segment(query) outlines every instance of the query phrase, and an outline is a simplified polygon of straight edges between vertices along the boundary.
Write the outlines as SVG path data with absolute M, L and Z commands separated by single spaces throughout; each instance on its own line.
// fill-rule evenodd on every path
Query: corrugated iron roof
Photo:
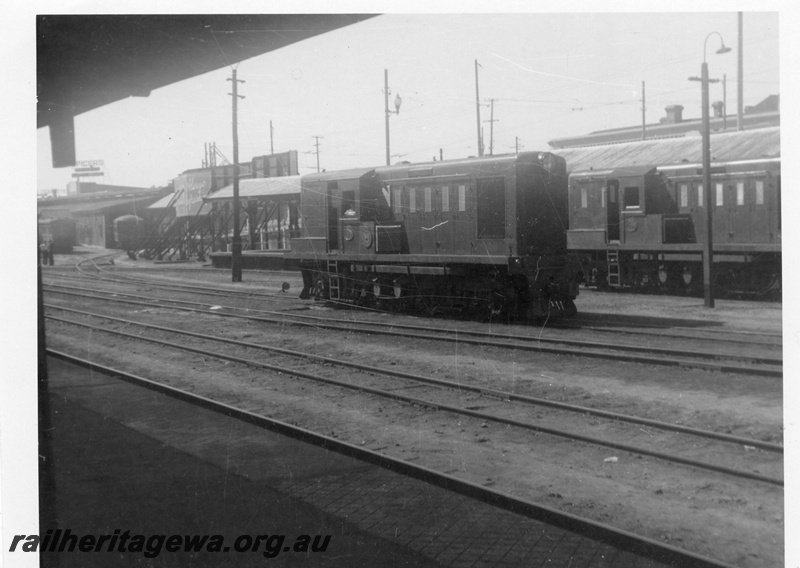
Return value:
M 166 195 L 151 205 L 150 204 L 149 208 L 154 209 L 162 209 L 168 207 L 170 203 L 175 196 L 174 192 Z
M 356 168 L 345 170 L 308 174 L 304 177 L 310 180 L 339 180 L 358 179 L 375 170 L 373 166 L 372 168 Z
M 239 194 L 240 198 L 260 198 L 281 195 L 300 194 L 301 180 L 303 176 L 297 175 L 292 176 L 269 177 L 263 178 L 245 179 L 239 180 Z M 203 201 L 214 201 L 229 200 L 233 198 L 233 183 L 205 197 Z
M 595 169 L 613 169 L 626 166 L 637 166 L 678 164 L 684 162 L 698 162 L 702 160 L 702 137 L 698 136 L 650 140 L 575 148 L 552 149 L 553 153 L 566 159 L 568 172 Z M 780 126 L 760 129 L 711 134 L 711 148 L 712 162 L 780 157 Z

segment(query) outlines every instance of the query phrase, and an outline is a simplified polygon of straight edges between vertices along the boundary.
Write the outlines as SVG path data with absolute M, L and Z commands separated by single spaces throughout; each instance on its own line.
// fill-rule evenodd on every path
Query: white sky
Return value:
M 552 138 L 584 134 L 594 130 L 641 124 L 641 83 L 646 83 L 646 121 L 657 124 L 668 104 L 682 104 L 685 118 L 700 117 L 700 85 L 687 77 L 699 75 L 705 37 L 717 30 L 734 52 L 716 56 L 719 38 L 710 37 L 707 50 L 711 77 L 727 77 L 728 111 L 735 113 L 737 101 L 737 12 L 689 13 L 591 13 L 393 14 L 380 16 L 238 64 L 238 77 L 247 83 L 240 85 L 239 124 L 239 160 L 270 153 L 270 120 L 274 128 L 274 151 L 298 150 L 301 174 L 316 171 L 315 136 L 320 136 L 320 168 L 330 170 L 385 164 L 384 69 L 389 70 L 390 102 L 398 92 L 404 100 L 399 115 L 390 118 L 392 160 L 427 161 L 442 152 L 446 159 L 477 154 L 474 60 L 478 59 L 482 123 L 487 154 L 490 146 L 490 99 L 494 99 L 494 153 L 513 152 L 517 136 L 524 150 L 542 150 Z M 89 181 L 135 186 L 163 185 L 186 169 L 201 167 L 205 142 L 215 142 L 222 153 L 232 160 L 230 67 L 156 90 L 147 98 L 130 98 L 76 117 L 76 150 L 78 160 L 104 160 L 107 176 Z M 747 12 L 744 18 L 744 104 L 750 106 L 779 91 L 778 13 Z M 37 190 L 64 188 L 71 179 L 71 168 L 52 169 L 48 129 L 37 132 Z M 711 101 L 724 98 L 721 83 L 712 87 Z

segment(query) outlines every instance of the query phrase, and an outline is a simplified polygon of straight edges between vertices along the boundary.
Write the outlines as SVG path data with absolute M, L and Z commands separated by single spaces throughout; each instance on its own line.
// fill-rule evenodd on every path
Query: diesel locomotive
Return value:
M 302 176 L 300 204 L 303 236 L 292 239 L 287 259 L 300 265 L 304 286 L 301 296 L 427 311 L 443 309 L 459 311 L 485 317 L 501 314 L 534 318 L 575 314 L 579 276 L 567 253 L 568 203 L 566 161 L 549 152 L 524 152 L 518 154 L 328 172 Z
M 604 288 L 642 288 L 684 293 L 701 293 L 703 285 L 702 251 L 707 232 L 707 213 L 703 192 L 712 191 L 713 286 L 717 292 L 779 299 L 781 291 L 781 189 L 780 158 L 712 163 L 711 188 L 703 188 L 702 164 L 691 163 L 657 166 L 644 166 L 572 172 L 569 179 L 569 230 L 567 234 L 568 249 L 577 255 L 588 285 Z

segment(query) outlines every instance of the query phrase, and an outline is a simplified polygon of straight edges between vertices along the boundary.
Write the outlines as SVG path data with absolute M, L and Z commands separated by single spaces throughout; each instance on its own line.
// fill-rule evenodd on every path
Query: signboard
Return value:
M 173 180 L 175 191 L 180 194 L 175 204 L 176 217 L 195 216 L 200 209 L 203 203 L 203 199 L 212 189 L 212 173 L 209 171 L 200 173 L 186 174 L 177 177 Z
M 96 172 L 79 172 L 71 174 L 73 178 L 79 178 L 95 176 L 104 176 L 104 172 L 100 171 Z
M 261 156 L 253 158 L 253 177 L 274 177 L 294 175 L 299 175 L 297 155 L 297 151 L 293 150 L 284 153 Z
M 75 162 L 74 172 L 72 174 L 72 178 L 78 178 L 94 176 L 104 176 L 101 166 L 105 165 L 103 160 L 84 160 Z

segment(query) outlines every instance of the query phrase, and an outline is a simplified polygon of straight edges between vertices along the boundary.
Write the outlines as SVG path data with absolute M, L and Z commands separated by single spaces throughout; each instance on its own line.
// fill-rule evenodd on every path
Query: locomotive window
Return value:
M 449 211 L 449 186 L 444 186 L 441 188 L 442 198 L 442 211 Z
M 680 207 L 683 208 L 688 207 L 688 184 L 680 184 Z
M 412 187 L 410 188 L 409 189 L 409 212 L 413 214 L 416 210 L 416 188 Z
M 588 188 L 584 186 L 580 188 L 581 198 L 581 208 L 587 208 L 588 204 Z
M 764 182 L 759 180 L 760 181 L 756 181 L 756 205 L 764 205 Z
M 623 196 L 625 209 L 640 209 L 640 188 L 637 186 L 633 186 L 631 187 L 625 187 Z
M 698 193 L 697 191 L 698 199 L 698 207 L 702 207 L 704 206 L 703 185 L 704 184 L 698 184 Z
M 356 214 L 355 197 L 355 191 L 351 190 L 345 190 L 347 191 L 342 191 L 341 204 L 342 202 L 340 214 L 346 217 L 355 217 L 357 213 Z
M 505 234 L 505 186 L 504 179 L 479 180 L 477 191 L 477 228 L 478 238 L 503 238 Z
M 461 184 L 458 188 L 458 211 L 462 212 L 466 210 L 466 186 Z
M 724 205 L 724 185 L 721 183 L 716 183 L 716 206 L 720 206 Z
M 736 190 L 737 205 L 744 205 L 744 183 L 742 182 L 738 182 L 736 188 L 737 192 Z
M 424 198 L 425 212 L 431 212 L 432 208 L 432 187 L 424 187 Z

